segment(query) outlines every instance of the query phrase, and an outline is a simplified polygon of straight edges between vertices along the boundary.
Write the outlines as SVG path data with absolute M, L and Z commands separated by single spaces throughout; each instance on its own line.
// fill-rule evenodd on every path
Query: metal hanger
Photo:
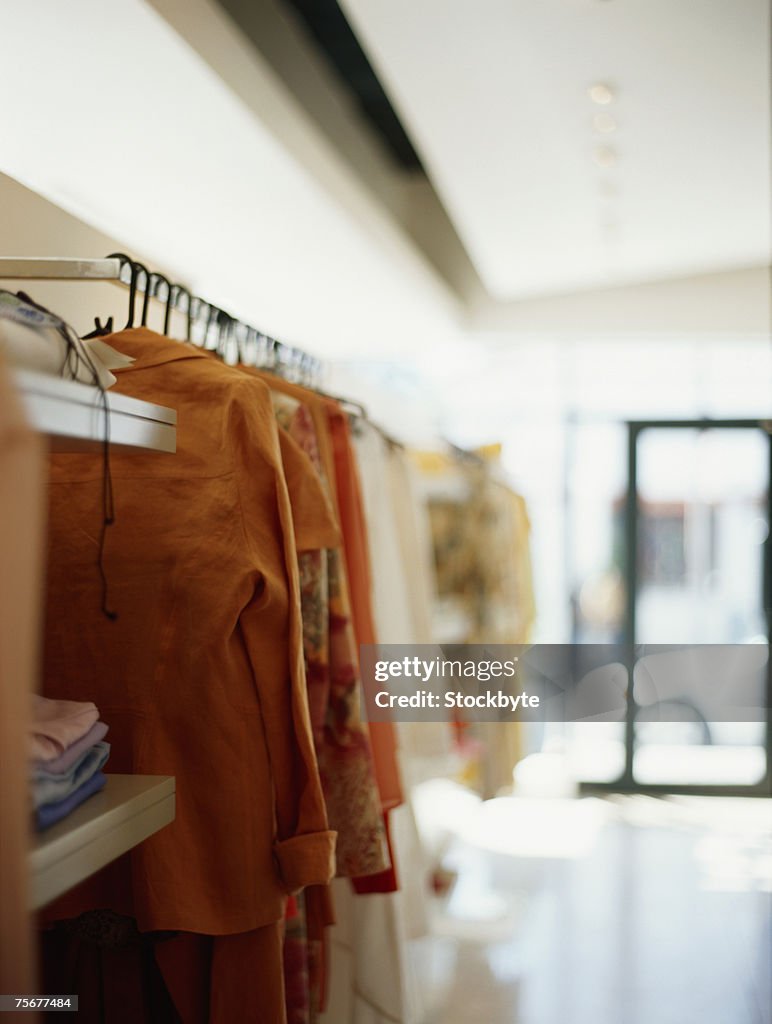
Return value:
M 166 276 L 158 272 L 153 272 L 151 278 L 153 282 L 152 289 L 152 297 L 159 299 L 159 291 L 162 284 L 166 286 L 166 295 L 163 326 L 163 334 L 168 336 L 173 297 L 173 288 L 172 284 Z
M 141 327 L 147 327 L 147 322 L 149 307 L 149 303 L 152 285 L 152 277 L 151 273 L 145 265 L 138 261 L 132 261 L 137 280 L 141 272 L 144 276 L 143 299 L 141 321 Z M 137 283 L 137 288 L 139 287 L 139 283 Z
M 185 295 L 187 299 L 186 308 L 186 341 L 191 343 L 192 337 L 192 307 L 193 297 L 190 291 L 182 285 L 174 284 L 171 287 L 172 296 L 170 300 L 173 308 L 178 308 L 178 300 L 180 295 Z
M 137 273 L 136 266 L 133 260 L 124 253 L 112 253 L 108 258 L 120 260 L 120 279 L 123 280 L 124 269 L 128 267 L 130 272 L 129 281 L 129 301 L 128 318 L 124 329 L 128 329 L 134 326 L 135 307 L 137 284 Z

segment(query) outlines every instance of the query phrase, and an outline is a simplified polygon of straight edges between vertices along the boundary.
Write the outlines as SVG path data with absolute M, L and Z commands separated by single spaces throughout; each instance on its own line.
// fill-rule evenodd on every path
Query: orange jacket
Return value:
M 303 664 L 297 559 L 292 518 L 269 390 L 262 382 L 225 366 L 193 348 L 138 327 L 109 337 L 111 346 L 137 359 L 131 367 L 117 372 L 116 391 L 178 410 L 177 453 L 111 453 L 116 518 L 107 531 L 105 565 L 111 606 L 119 615 L 113 623 L 100 612 L 101 586 L 96 563 L 101 522 L 102 456 L 59 454 L 52 458 L 44 691 L 48 696 L 95 701 L 110 729 L 112 771 L 177 776 L 177 820 L 132 851 L 130 887 L 122 858 L 62 901 L 58 917 L 103 905 L 135 915 L 141 929 L 177 929 L 213 935 L 246 932 L 282 918 L 286 892 L 330 880 L 334 870 L 334 834 L 328 830 L 309 723 Z

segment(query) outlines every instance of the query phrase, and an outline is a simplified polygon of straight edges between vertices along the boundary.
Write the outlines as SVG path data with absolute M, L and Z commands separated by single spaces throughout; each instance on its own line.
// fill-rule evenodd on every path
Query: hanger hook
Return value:
M 163 327 L 163 334 L 168 336 L 173 297 L 172 284 L 166 276 L 160 273 L 156 272 L 151 275 L 154 280 L 152 291 L 153 298 L 159 298 L 160 285 L 165 283 L 166 289 L 166 296 Z
M 237 362 L 242 365 L 246 365 L 247 361 L 246 356 L 250 330 L 249 326 L 240 321 L 235 321 L 233 328 L 233 333 L 236 343 L 236 348 Z
M 182 285 L 175 284 L 171 285 L 176 297 L 172 304 L 174 308 L 179 308 L 178 300 L 181 295 L 185 295 L 187 299 L 186 308 L 186 341 L 192 342 L 192 296 L 190 291 Z
M 110 254 L 107 258 L 114 259 L 118 259 L 120 263 L 119 280 L 123 280 L 123 272 L 126 267 L 130 268 L 129 280 L 126 282 L 129 286 L 129 303 L 127 323 L 124 329 L 128 329 L 134 327 L 135 308 L 137 284 L 137 268 L 133 260 L 125 254 L 116 252 Z
M 141 321 L 141 326 L 146 328 L 150 294 L 152 289 L 152 277 L 151 273 L 143 263 L 133 260 L 132 262 L 137 278 L 137 288 L 139 288 L 138 277 L 140 272 L 144 275 L 143 298 Z
M 227 352 L 227 348 L 233 322 L 233 318 L 228 313 L 221 309 L 217 309 L 218 340 L 216 349 L 219 356 L 224 359 Z
M 210 348 L 209 343 L 211 328 L 217 317 L 218 312 L 217 308 L 207 301 L 203 299 L 199 299 L 199 303 L 207 306 L 207 313 L 204 337 L 204 348 Z
M 192 328 L 193 324 L 198 325 L 202 318 L 202 314 L 203 308 L 206 304 L 202 298 L 194 295 L 190 295 L 189 305 L 191 328 L 191 340 L 193 340 L 193 333 Z M 204 325 L 202 333 L 201 339 L 193 342 L 203 348 L 206 348 L 206 325 Z

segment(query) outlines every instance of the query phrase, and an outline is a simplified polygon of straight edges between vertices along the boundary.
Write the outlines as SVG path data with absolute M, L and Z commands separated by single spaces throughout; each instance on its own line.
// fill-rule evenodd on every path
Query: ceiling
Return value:
M 459 0 L 339 0 L 489 293 L 501 301 L 764 264 L 769 257 L 769 24 L 765 0 Z M 595 103 L 587 91 L 594 83 L 610 87 L 611 103 Z
M 341 78 L 359 102 L 362 112 L 383 140 L 393 158 L 399 166 L 408 171 L 420 170 L 420 162 L 378 79 L 336 0 L 285 0 L 287 6 L 294 9 Z M 244 0 L 219 0 L 226 9 L 237 12 Z
M 405 323 L 429 344 L 457 336 L 455 300 L 405 237 L 312 128 L 282 87 L 223 13 L 207 0 L 120 0 L 104 18 L 102 0 L 38 0 L 4 0 L 0 94 L 15 97 L 4 112 L 0 171 L 118 242 L 118 248 L 135 255 L 272 336 L 329 358 L 369 351 L 410 352 L 414 344 Z M 6 190 L 0 180 L 0 252 L 23 254 L 7 237 Z M 50 235 L 44 248 L 26 254 L 101 256 L 104 252 L 61 250 L 67 240 Z M 43 17 L 48 31 L 35 32 Z

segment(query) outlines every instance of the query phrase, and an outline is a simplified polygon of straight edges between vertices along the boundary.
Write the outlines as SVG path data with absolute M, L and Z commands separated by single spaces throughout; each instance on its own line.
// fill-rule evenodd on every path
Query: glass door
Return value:
M 628 489 L 625 517 L 626 635 L 636 651 L 628 697 L 623 788 L 673 792 L 766 792 L 770 786 L 770 717 L 755 721 L 716 721 L 715 709 L 705 698 L 707 687 L 684 682 L 665 694 L 652 692 L 645 644 L 758 645 L 757 651 L 740 652 L 732 665 L 731 652 L 725 652 L 727 673 L 744 672 L 753 663 L 755 676 L 741 684 L 756 689 L 757 706 L 769 708 L 770 678 L 768 647 L 770 636 L 770 472 L 772 445 L 769 425 L 758 421 L 654 422 L 628 423 Z

